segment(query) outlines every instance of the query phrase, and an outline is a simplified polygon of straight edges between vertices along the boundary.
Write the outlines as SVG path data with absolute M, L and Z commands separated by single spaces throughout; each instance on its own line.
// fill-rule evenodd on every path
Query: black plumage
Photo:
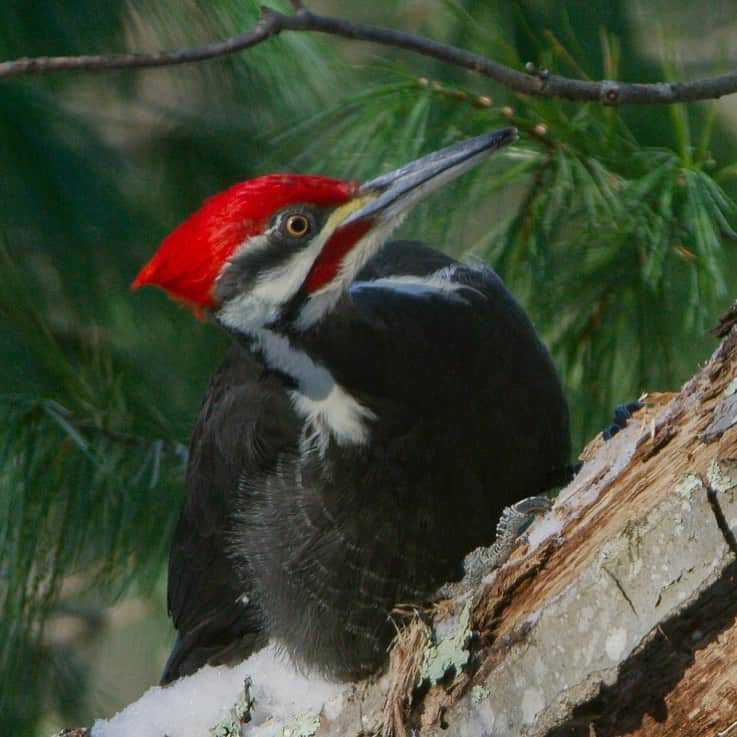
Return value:
M 296 659 L 341 679 L 365 675 L 381 665 L 394 630 L 388 616 L 395 605 L 425 603 L 441 583 L 460 577 L 463 556 L 476 546 L 492 543 L 494 526 L 505 505 L 543 490 L 569 460 L 568 410 L 553 363 L 524 312 L 490 268 L 465 266 L 421 244 L 394 242 L 369 261 L 332 311 L 310 329 L 298 332 L 283 328 L 292 345 L 329 369 L 336 382 L 376 417 L 367 421 L 371 442 L 344 446 L 332 439 L 321 449 L 305 435 L 305 420 L 295 412 L 290 394 L 295 385 L 287 376 L 270 368 L 248 337 L 237 335 L 205 397 L 192 438 L 185 500 L 170 557 L 168 606 L 180 635 L 161 680 L 165 683 L 209 663 L 236 662 L 274 636 Z

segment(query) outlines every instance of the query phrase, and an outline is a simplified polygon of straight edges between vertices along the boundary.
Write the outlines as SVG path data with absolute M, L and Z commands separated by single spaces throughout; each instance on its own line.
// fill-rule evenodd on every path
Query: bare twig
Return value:
M 667 104 L 712 99 L 737 92 L 737 71 L 684 83 L 627 83 L 607 80 L 595 81 L 569 78 L 552 74 L 528 73 L 514 69 L 489 58 L 418 35 L 363 23 L 354 23 L 348 19 L 318 15 L 308 11 L 300 0 L 291 0 L 295 13 L 288 15 L 263 7 L 260 19 L 253 28 L 220 42 L 184 49 L 148 53 L 106 54 L 88 56 L 23 58 L 0 63 L 0 79 L 66 70 L 90 70 L 153 67 L 190 63 L 223 57 L 255 46 L 284 31 L 317 32 L 399 48 L 436 59 L 468 70 L 496 81 L 517 93 L 549 98 L 561 98 L 578 101 L 591 101 L 613 106 L 632 104 Z
M 0 63 L 0 79 L 19 76 L 59 71 L 116 69 L 167 66 L 197 62 L 226 56 L 246 49 L 261 43 L 280 31 L 277 19 L 284 16 L 269 10 L 263 10 L 257 25 L 243 33 L 220 42 L 184 49 L 146 53 L 107 54 L 75 56 L 23 58 Z

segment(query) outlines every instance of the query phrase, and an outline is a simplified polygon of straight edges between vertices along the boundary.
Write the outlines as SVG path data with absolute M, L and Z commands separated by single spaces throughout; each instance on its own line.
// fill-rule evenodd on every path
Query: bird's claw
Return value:
M 497 524 L 495 541 L 491 546 L 477 548 L 464 558 L 464 568 L 465 576 L 477 580 L 504 564 L 517 546 L 519 537 L 530 524 L 534 515 L 544 514 L 550 510 L 552 503 L 548 498 L 535 496 L 523 499 L 504 509 Z
M 602 433 L 603 439 L 607 441 L 624 428 L 633 414 L 645 405 L 640 402 L 636 401 L 631 403 L 616 405 L 613 417 L 613 424 L 604 429 Z

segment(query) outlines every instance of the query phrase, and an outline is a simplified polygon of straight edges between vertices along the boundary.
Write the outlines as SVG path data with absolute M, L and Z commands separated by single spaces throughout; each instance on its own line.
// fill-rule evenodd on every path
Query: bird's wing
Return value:
M 529 468 L 531 492 L 521 487 L 516 493 L 537 493 L 557 472 L 568 465 L 570 450 L 567 404 L 550 355 L 539 339 L 528 316 L 493 270 L 482 263 L 471 265 L 458 262 L 421 244 L 396 242 L 387 244 L 379 259 L 370 264 L 348 290 L 351 303 L 362 319 L 353 319 L 352 332 L 364 329 L 370 338 L 355 343 L 372 346 L 372 354 L 362 355 L 359 347 L 349 356 L 354 365 L 348 366 L 340 350 L 339 340 L 333 340 L 327 360 L 350 390 L 350 377 L 360 377 L 356 386 L 373 387 L 374 395 L 412 401 L 417 415 L 428 415 L 429 406 L 437 397 L 445 424 L 470 448 L 481 437 L 499 449 L 510 445 L 508 460 Z
M 211 381 L 193 431 L 187 475 L 187 492 L 173 540 L 169 563 L 168 610 L 180 635 L 161 678 L 164 683 L 195 670 L 205 663 L 228 662 L 241 659 L 264 641 L 258 610 L 250 600 L 244 572 L 238 570 L 229 550 L 227 540 L 240 477 L 245 473 L 260 473 L 276 462 L 279 452 L 295 442 L 299 426 L 281 382 L 263 375 L 263 367 L 244 349 L 234 344 Z

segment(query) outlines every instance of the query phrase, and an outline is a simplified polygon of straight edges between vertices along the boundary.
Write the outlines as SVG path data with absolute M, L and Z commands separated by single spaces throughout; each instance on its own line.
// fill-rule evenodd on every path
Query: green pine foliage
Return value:
M 169 539 L 181 499 L 188 434 L 197 405 L 226 341 L 211 324 L 201 323 L 154 291 L 131 294 L 128 285 L 161 238 L 211 194 L 264 171 L 290 170 L 366 179 L 457 140 L 510 124 L 520 128 L 520 143 L 434 196 L 410 218 L 399 235 L 428 241 L 459 257 L 480 258 L 494 266 L 524 304 L 552 351 L 570 395 L 577 447 L 607 423 L 614 404 L 636 398 L 641 391 L 676 390 L 715 345 L 703 333 L 735 295 L 735 141 L 715 104 L 631 110 L 522 98 L 458 69 L 401 52 L 312 35 L 286 34 L 237 57 L 188 67 L 18 79 L 0 84 L 0 385 L 0 670 L 2 726 L 17 736 L 35 734 L 43 712 L 68 725 L 97 716 L 86 695 L 96 690 L 84 660 L 49 634 L 48 621 L 77 604 L 98 608 L 132 592 L 159 597 Z M 645 81 L 689 76 L 691 68 L 640 56 L 627 1 L 587 3 L 587 13 L 567 12 L 570 3 L 463 1 L 427 5 L 395 3 L 371 13 L 370 21 L 415 30 L 522 68 L 525 61 L 571 76 Z M 5 5 L 0 10 L 0 57 L 191 45 L 235 34 L 256 22 L 257 3 L 249 0 L 199 8 L 168 0 L 119 1 L 80 14 L 79 3 L 61 3 L 53 10 Z M 336 12 L 368 20 L 365 7 L 343 2 Z

